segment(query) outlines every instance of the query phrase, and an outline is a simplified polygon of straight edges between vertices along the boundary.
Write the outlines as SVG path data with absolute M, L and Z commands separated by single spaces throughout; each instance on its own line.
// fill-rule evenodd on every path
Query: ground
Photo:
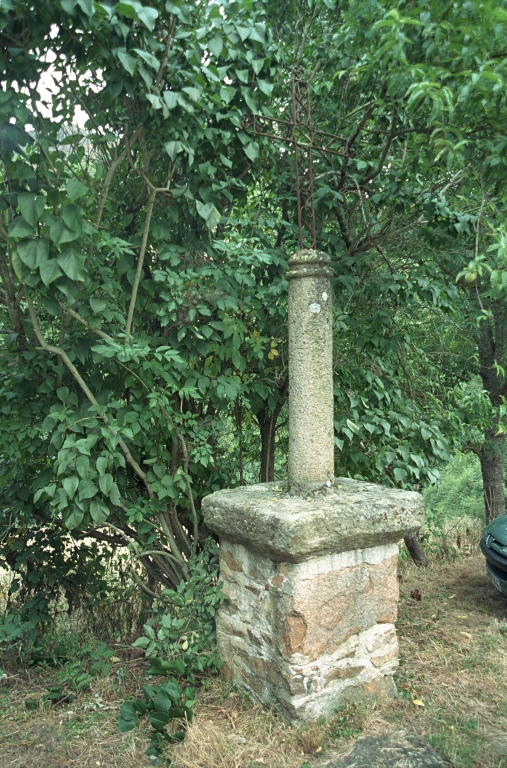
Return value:
M 400 668 L 396 680 L 400 696 L 397 701 L 377 707 L 361 708 L 347 707 L 332 720 L 294 729 L 273 714 L 265 712 L 217 680 L 207 680 L 198 697 L 195 718 L 183 743 L 169 749 L 173 768 L 253 768 L 262 764 L 271 768 L 316 768 L 321 760 L 349 749 L 359 734 L 373 735 L 383 731 L 416 733 L 426 738 L 450 768 L 507 768 L 507 602 L 486 579 L 484 558 L 477 552 L 451 560 L 435 559 L 425 571 L 406 563 L 400 567 L 400 609 L 399 614 Z M 22 671 L 10 670 L 10 676 L 0 684 L 0 768 L 94 768 L 140 768 L 151 765 L 144 753 L 149 741 L 141 728 L 125 734 L 117 733 L 118 705 L 141 686 L 144 669 L 142 659 L 124 659 L 121 651 L 106 678 L 99 678 L 74 701 L 28 711 L 24 700 L 40 698 L 57 673 L 54 669 Z

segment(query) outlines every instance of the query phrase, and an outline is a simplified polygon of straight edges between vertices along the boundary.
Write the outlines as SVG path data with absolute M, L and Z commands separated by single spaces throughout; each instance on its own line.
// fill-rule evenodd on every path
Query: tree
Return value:
M 449 21 L 435 3 L 426 12 L 408 5 L 403 17 L 392 3 L 253 4 L 247 0 L 219 5 L 123 2 L 115 5 L 69 0 L 36 6 L 20 0 L 5 0 L 1 7 L 3 90 L 0 101 L 3 174 L 0 271 L 4 337 L 2 349 L 2 556 L 30 587 L 29 569 L 15 538 L 26 543 L 36 527 L 48 533 L 44 544 L 30 549 L 30 569 L 51 574 L 36 590 L 50 598 L 49 586 L 71 563 L 47 566 L 47 541 L 91 538 L 113 547 L 127 544 L 145 571 L 134 573 L 148 597 L 187 578 L 189 561 L 203 545 L 200 499 L 215 488 L 254 479 L 253 462 L 264 480 L 275 477 L 275 430 L 283 440 L 284 405 L 288 389 L 286 358 L 286 255 L 296 248 L 293 175 L 287 151 L 243 128 L 244 111 L 283 116 L 291 107 L 286 82 L 295 63 L 308 72 L 318 125 L 343 136 L 337 163 L 316 159 L 316 204 L 320 245 L 331 253 L 336 271 L 336 419 L 339 472 L 407 487 L 435 481 L 449 453 L 445 408 L 413 393 L 407 373 L 415 360 L 422 371 L 428 356 L 412 342 L 407 313 L 450 310 L 456 294 L 437 270 L 430 246 L 409 258 L 407 251 L 422 233 L 435 239 L 444 219 L 439 201 L 464 175 L 447 168 L 447 156 L 461 158 L 458 140 L 441 155 L 442 124 L 452 133 L 446 85 L 424 85 L 437 67 L 441 80 L 453 68 L 457 43 L 446 52 L 445 66 L 432 62 L 430 49 L 449 26 L 460 28 L 459 12 Z M 473 214 L 452 213 L 444 220 L 456 235 L 474 224 Z M 42 76 L 55 82 L 47 110 L 37 96 Z M 76 104 L 86 118 L 76 124 Z

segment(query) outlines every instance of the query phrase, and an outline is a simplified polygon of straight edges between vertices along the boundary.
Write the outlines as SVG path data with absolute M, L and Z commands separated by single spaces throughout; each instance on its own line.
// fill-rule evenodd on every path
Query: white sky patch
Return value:
M 52 103 L 53 96 L 58 94 L 61 88 L 62 76 L 63 73 L 55 68 L 53 63 L 56 59 L 56 54 L 52 51 L 48 51 L 45 58 L 46 62 L 50 63 L 50 67 L 42 74 L 37 85 L 37 92 L 40 98 L 37 102 L 37 106 L 42 116 L 53 120 L 59 123 L 63 118 L 60 116 L 53 116 Z M 74 106 L 74 113 L 71 124 L 80 129 L 84 128 L 84 126 L 88 118 L 87 114 L 77 102 Z M 69 81 L 76 80 L 76 76 L 68 66 L 66 69 L 66 75 Z

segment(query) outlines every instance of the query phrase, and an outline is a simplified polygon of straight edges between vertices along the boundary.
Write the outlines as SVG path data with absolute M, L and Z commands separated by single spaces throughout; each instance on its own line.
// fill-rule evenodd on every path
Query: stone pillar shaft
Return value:
M 289 259 L 289 378 L 289 439 L 288 478 L 291 492 L 301 491 L 332 483 L 334 475 L 333 367 L 332 352 L 332 308 L 330 278 L 330 257 L 323 252 L 312 250 L 301 250 Z

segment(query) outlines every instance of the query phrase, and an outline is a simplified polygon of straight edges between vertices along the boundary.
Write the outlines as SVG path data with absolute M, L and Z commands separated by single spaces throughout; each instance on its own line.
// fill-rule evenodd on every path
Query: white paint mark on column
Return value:
M 327 301 L 328 297 L 328 296 L 327 292 L 323 292 L 322 294 L 322 298 L 324 302 Z
M 316 314 L 320 313 L 321 308 L 320 304 L 316 303 L 312 303 L 309 308 L 311 312 Z

